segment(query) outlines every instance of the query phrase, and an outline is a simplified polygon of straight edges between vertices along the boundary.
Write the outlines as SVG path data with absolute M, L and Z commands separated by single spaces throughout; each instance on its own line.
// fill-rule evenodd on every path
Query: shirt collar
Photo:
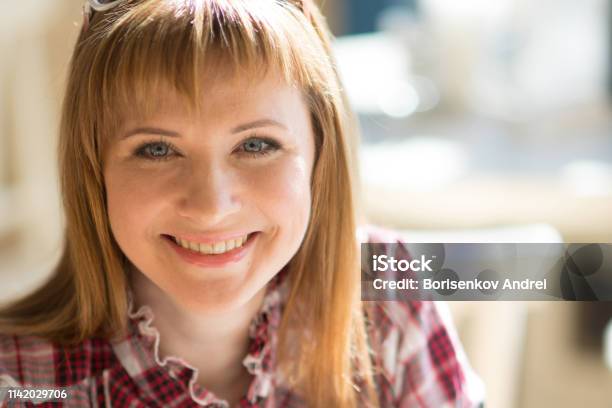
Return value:
M 146 370 L 156 366 L 175 379 L 186 381 L 191 398 L 201 405 L 213 404 L 227 407 L 227 403 L 197 383 L 198 370 L 180 357 L 172 356 L 159 356 L 160 333 L 154 325 L 154 314 L 150 306 L 142 305 L 136 311 L 131 291 L 128 291 L 128 335 L 114 343 L 113 347 L 118 358 L 133 379 Z M 248 330 L 249 336 L 248 352 L 243 361 L 243 365 L 253 377 L 246 396 L 250 403 L 255 404 L 258 400 L 267 398 L 274 388 L 275 351 L 277 344 L 277 333 L 282 315 L 283 300 L 286 296 L 286 282 L 287 268 L 285 267 L 268 283 L 262 306 L 251 322 Z

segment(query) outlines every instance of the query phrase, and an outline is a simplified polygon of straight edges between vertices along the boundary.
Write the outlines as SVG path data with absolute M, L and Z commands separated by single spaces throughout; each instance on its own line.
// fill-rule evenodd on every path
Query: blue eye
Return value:
M 173 146 L 169 143 L 161 141 L 156 142 L 149 142 L 142 145 L 135 151 L 135 155 L 146 159 L 153 160 L 163 160 L 171 158 L 176 152 Z
M 261 151 L 265 149 L 268 144 L 262 140 L 260 139 L 250 139 L 244 143 L 244 150 L 247 152 L 256 153 Z
M 279 149 L 280 145 L 276 141 L 269 139 L 265 139 L 256 137 L 252 137 L 243 142 L 241 146 L 241 151 L 244 153 L 255 156 L 259 156 L 268 154 Z

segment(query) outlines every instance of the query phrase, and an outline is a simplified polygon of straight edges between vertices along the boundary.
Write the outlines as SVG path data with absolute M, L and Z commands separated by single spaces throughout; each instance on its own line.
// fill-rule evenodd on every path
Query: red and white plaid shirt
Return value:
M 159 332 L 152 326 L 153 316 L 150 307 L 144 306 L 134 312 L 130 311 L 128 334 L 119 339 L 111 340 L 92 338 L 72 347 L 61 347 L 39 338 L 0 335 L 0 387 L 66 388 L 68 396 L 61 404 L 45 402 L 35 406 L 96 407 L 228 407 L 227 403 L 196 382 L 197 370 L 182 359 L 175 357 L 159 357 Z M 379 368 L 375 376 L 381 407 L 482 407 L 482 384 L 471 370 L 444 305 L 439 302 L 393 302 L 376 302 L 373 320 L 369 326 L 369 337 L 381 346 L 375 353 Z M 243 362 L 253 378 L 247 393 L 239 402 L 238 407 L 265 407 L 292 408 L 304 405 L 290 389 L 284 388 L 275 376 L 274 362 L 277 331 L 282 313 L 284 296 L 283 272 L 269 284 L 263 306 L 252 322 L 249 330 L 250 342 L 249 351 Z M 361 229 L 362 240 L 370 242 L 397 242 L 397 235 L 390 235 L 379 229 Z M 4 406 L 33 406 L 30 402 L 10 400 L 5 392 Z

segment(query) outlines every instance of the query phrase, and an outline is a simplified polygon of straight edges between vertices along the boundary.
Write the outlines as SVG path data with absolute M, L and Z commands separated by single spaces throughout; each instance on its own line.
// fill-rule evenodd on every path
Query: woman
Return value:
M 362 303 L 359 299 L 359 256 L 348 139 L 350 117 L 330 51 L 330 34 L 318 9 L 310 1 L 122 0 L 103 3 L 90 0 L 71 63 L 60 131 L 60 170 L 66 221 L 66 243 L 63 258 L 46 286 L 2 311 L 0 323 L 0 385 L 67 388 L 66 405 L 149 406 L 349 407 L 360 406 L 475 406 L 468 387 L 469 371 L 452 330 L 442 323 L 434 303 Z

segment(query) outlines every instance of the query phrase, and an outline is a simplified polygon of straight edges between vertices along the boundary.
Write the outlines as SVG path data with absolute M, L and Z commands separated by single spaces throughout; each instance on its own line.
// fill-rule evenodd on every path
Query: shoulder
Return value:
M 95 375 L 112 364 L 114 359 L 112 349 L 105 340 L 89 339 L 75 345 L 69 346 L 56 345 L 49 341 L 35 336 L 20 336 L 0 334 L 0 386 L 54 386 L 63 387 L 75 385 Z
M 31 385 L 54 382 L 54 360 L 55 350 L 51 343 L 39 338 L 28 336 L 20 336 L 4 334 L 0 334 L 0 386 L 18 386 L 27 384 Z M 42 373 L 46 373 L 43 377 Z
M 459 407 L 478 407 L 484 396 L 484 389 L 481 381 L 472 370 L 452 323 L 448 309 L 444 303 L 431 301 L 383 301 L 372 302 L 371 317 L 369 330 L 375 352 L 376 364 L 380 371 L 383 391 L 393 399 L 392 406 L 405 407 L 415 406 L 438 407 L 448 406 Z
M 368 302 L 369 312 L 368 334 L 374 351 L 374 357 L 378 372 L 378 380 L 383 406 L 410 407 L 414 406 L 437 407 L 478 407 L 484 398 L 484 388 L 481 381 L 472 370 L 456 332 L 448 307 L 444 302 L 424 301 L 378 301 Z M 400 232 L 365 224 L 357 230 L 359 242 L 380 245 L 397 256 L 410 257 L 407 246 L 402 245 L 408 239 Z

